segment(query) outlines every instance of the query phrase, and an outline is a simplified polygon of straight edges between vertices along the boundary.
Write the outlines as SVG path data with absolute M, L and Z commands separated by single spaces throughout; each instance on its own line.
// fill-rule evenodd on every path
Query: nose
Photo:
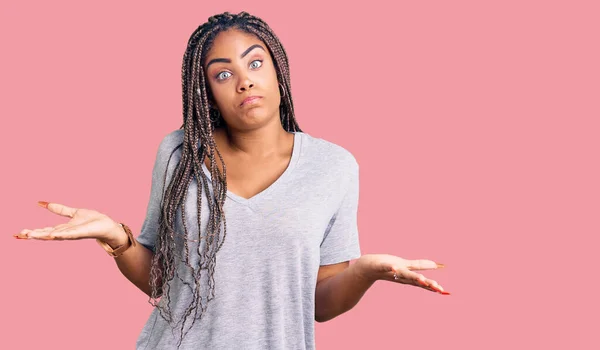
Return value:
M 252 82 L 248 76 L 244 76 L 240 81 L 238 85 L 238 92 L 244 92 L 254 87 L 254 83 Z

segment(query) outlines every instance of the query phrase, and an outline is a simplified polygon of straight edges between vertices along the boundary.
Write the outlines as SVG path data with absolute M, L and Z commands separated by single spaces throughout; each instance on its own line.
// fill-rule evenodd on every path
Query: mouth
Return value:
M 244 99 L 240 105 L 241 106 L 253 104 L 258 102 L 262 97 L 260 96 L 250 96 L 245 99 Z

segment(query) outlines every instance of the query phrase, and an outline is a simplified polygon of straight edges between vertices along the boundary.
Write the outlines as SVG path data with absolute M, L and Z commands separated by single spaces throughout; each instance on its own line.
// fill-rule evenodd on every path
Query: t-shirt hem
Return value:
M 155 246 L 152 244 L 148 242 L 147 242 L 143 239 L 136 238 L 137 242 L 148 249 L 154 253 L 155 251 Z
M 320 266 L 333 264 L 340 263 L 360 258 L 361 254 L 360 252 L 356 252 L 356 253 L 345 255 L 336 256 L 323 259 L 320 260 Z

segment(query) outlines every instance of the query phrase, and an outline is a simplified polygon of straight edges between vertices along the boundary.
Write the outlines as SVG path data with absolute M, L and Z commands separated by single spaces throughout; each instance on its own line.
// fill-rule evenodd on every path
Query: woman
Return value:
M 164 138 L 159 147 L 153 171 L 151 196 L 145 221 L 137 241 L 127 226 L 93 210 L 71 208 L 57 203 L 39 202 L 52 212 L 71 218 L 69 223 L 37 230 L 23 230 L 17 238 L 56 240 L 93 238 L 113 256 L 122 274 L 149 296 L 155 308 L 137 340 L 137 349 L 227 349 L 237 347 L 248 349 L 314 349 L 314 321 L 325 322 L 352 308 L 375 281 L 384 280 L 413 285 L 444 294 L 442 286 L 412 270 L 442 267 L 431 260 L 408 260 L 384 254 L 360 255 L 357 229 L 358 185 L 358 165 L 351 153 L 339 146 L 301 131 L 294 114 L 287 55 L 279 40 L 263 20 L 243 12 L 236 15 L 225 13 L 211 17 L 192 34 L 183 60 L 182 75 L 184 124 Z

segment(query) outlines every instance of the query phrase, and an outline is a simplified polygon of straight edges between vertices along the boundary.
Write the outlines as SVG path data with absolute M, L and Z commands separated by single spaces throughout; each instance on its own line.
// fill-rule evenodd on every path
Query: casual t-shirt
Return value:
M 265 190 L 248 199 L 229 191 L 223 208 L 226 221 L 226 234 L 223 244 L 217 253 L 214 269 L 214 298 L 208 304 L 201 319 L 197 319 L 190 329 L 194 312 L 185 323 L 187 333 L 179 349 L 315 349 L 314 328 L 316 280 L 319 266 L 339 263 L 360 257 L 357 217 L 359 190 L 359 169 L 355 157 L 347 150 L 338 145 L 302 132 L 294 132 L 294 145 L 290 162 L 283 174 Z M 153 171 L 150 199 L 146 217 L 137 241 L 153 251 L 157 235 L 164 176 L 168 166 L 166 187 L 180 157 L 184 131 L 180 129 L 168 134 L 160 143 Z M 173 331 L 158 309 L 154 308 L 136 343 L 136 349 L 176 349 L 182 332 Z M 188 233 L 189 254 L 192 264 L 199 263 L 198 244 L 198 236 L 197 205 L 197 181 L 193 179 L 185 199 L 186 221 Z M 161 306 L 168 301 L 175 320 L 179 320 L 193 297 L 191 288 L 175 277 L 170 283 L 170 289 L 160 300 Z M 203 191 L 201 214 L 201 233 L 205 233 L 209 219 L 209 207 Z M 186 283 L 194 283 L 193 274 L 181 262 L 177 268 Z M 182 219 L 179 210 L 175 224 L 176 232 L 183 237 Z M 207 270 L 202 270 L 201 287 L 207 289 Z M 210 172 L 202 161 L 202 169 L 210 179 Z M 176 249 L 185 249 L 181 239 Z M 209 193 L 213 192 L 209 180 Z

